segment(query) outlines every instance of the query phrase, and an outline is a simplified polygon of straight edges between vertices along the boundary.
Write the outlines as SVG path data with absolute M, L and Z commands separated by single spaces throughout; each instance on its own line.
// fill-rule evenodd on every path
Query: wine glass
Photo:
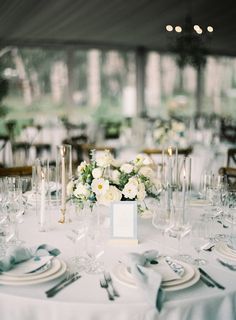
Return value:
M 166 231 L 168 228 L 170 224 L 170 210 L 168 209 L 167 198 L 167 194 L 166 190 L 162 190 L 160 194 L 160 201 L 158 205 L 157 205 L 152 217 L 152 224 L 157 230 L 161 232 L 163 239 L 163 251 L 165 251 L 166 247 Z
M 200 254 L 203 248 L 207 241 L 206 236 L 206 225 L 205 221 L 203 217 L 200 217 L 194 221 L 192 225 L 190 237 L 191 237 L 191 243 L 193 247 L 197 253 L 198 254 L 196 258 L 193 259 L 192 263 L 197 266 L 201 266 L 206 264 L 207 262 L 207 260 L 200 257 Z
M 98 205 L 94 205 L 92 209 L 88 211 L 88 227 L 86 235 L 86 249 L 88 257 L 89 258 L 87 264 L 86 268 L 86 272 L 90 274 L 96 274 L 104 272 L 104 267 L 103 263 L 100 259 L 104 253 L 104 246 L 106 237 L 106 233 L 103 226 L 101 222 L 101 213 L 102 207 Z
M 85 270 L 88 262 L 88 257 L 86 257 L 86 235 L 88 228 L 88 220 L 89 212 L 90 208 L 86 205 L 82 207 L 75 203 L 71 203 L 71 209 L 73 208 L 75 212 L 74 216 L 74 220 L 70 227 L 69 233 L 67 233 L 67 238 L 71 240 L 73 242 L 74 246 L 74 255 L 69 259 L 69 263 L 72 269 L 76 272 L 80 272 Z

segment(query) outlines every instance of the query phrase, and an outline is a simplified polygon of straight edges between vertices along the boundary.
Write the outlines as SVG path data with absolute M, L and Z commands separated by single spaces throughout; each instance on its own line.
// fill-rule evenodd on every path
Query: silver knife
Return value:
M 203 270 L 203 269 L 199 268 L 200 273 L 213 283 L 214 285 L 220 289 L 224 290 L 226 288 L 220 284 L 215 280 L 208 274 Z
M 72 277 L 58 286 L 53 290 L 49 291 L 51 292 L 46 293 L 47 297 L 49 298 L 54 296 L 63 289 L 74 282 L 80 278 L 81 278 L 81 275 L 78 274 L 73 277 Z
M 46 295 L 50 293 L 51 291 L 55 290 L 59 287 L 64 283 L 66 282 L 75 276 L 79 274 L 76 272 L 77 273 L 73 273 L 69 275 L 68 275 L 61 280 L 61 281 L 51 288 L 46 291 L 45 293 Z

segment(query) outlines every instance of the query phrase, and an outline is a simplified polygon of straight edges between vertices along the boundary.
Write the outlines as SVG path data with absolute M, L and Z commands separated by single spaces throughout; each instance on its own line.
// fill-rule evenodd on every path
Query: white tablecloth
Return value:
M 208 272 L 226 287 L 226 291 L 215 288 L 208 288 L 200 281 L 190 288 L 173 292 L 167 292 L 163 308 L 160 314 L 148 305 L 139 289 L 129 287 L 119 282 L 113 277 L 114 283 L 120 294 L 120 298 L 108 302 L 106 290 L 100 288 L 99 281 L 100 275 L 92 275 L 82 274 L 82 278 L 71 285 L 52 298 L 47 298 L 44 292 L 58 282 L 58 280 L 31 286 L 12 286 L 0 285 L 0 320 L 72 320 L 76 319 L 87 320 L 136 320 L 140 319 L 163 320 L 232 320 L 236 318 L 236 274 L 221 266 L 217 261 L 213 253 L 205 253 L 208 263 L 204 268 Z M 61 225 L 56 222 L 58 218 L 55 213 L 55 229 L 49 232 L 39 232 L 34 212 L 26 212 L 24 223 L 20 225 L 20 237 L 25 240 L 27 245 L 46 243 L 59 248 L 62 252 L 61 257 L 65 259 L 69 258 L 74 251 L 73 243 L 66 237 L 71 224 Z M 157 231 L 152 225 L 150 219 L 139 219 L 138 228 L 139 246 L 116 246 L 106 245 L 104 257 L 105 269 L 112 271 L 123 253 L 132 251 L 141 252 L 148 249 L 164 250 L 162 246 L 163 241 Z M 175 253 L 177 246 L 175 239 L 170 239 L 166 245 L 168 254 Z M 187 237 L 184 242 L 184 248 L 193 254 L 189 245 L 189 241 Z M 192 215 L 199 214 L 201 208 L 196 208 L 192 211 Z

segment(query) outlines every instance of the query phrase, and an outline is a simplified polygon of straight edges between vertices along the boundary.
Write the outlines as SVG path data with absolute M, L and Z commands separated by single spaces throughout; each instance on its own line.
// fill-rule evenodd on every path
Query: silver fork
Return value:
M 219 259 L 218 257 L 217 260 L 218 262 L 232 271 L 236 271 L 236 265 L 231 264 Z
M 118 292 L 114 286 L 113 283 L 111 276 L 109 272 L 104 272 L 104 277 L 106 281 L 108 284 L 109 285 L 110 283 L 113 293 L 113 295 L 116 297 L 120 297 L 119 293 Z
M 106 280 L 104 279 L 100 279 L 100 286 L 105 289 L 106 289 L 108 296 L 109 300 L 112 300 L 110 301 L 114 300 L 114 296 L 110 293 L 108 284 Z

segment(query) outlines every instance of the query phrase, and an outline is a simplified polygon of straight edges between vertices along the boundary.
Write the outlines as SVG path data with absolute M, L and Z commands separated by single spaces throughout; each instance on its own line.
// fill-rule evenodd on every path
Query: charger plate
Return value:
M 9 285 L 31 285 L 38 284 L 49 281 L 53 280 L 63 275 L 66 271 L 67 267 L 65 262 L 64 261 L 57 258 L 52 259 L 52 267 L 44 272 L 40 274 L 23 277 L 8 276 L 5 274 L 1 274 L 0 277 L 0 284 Z
M 228 243 L 222 242 L 217 242 L 213 250 L 214 253 L 219 256 L 230 260 L 236 261 L 236 250 L 231 249 L 227 244 Z
M 177 279 L 162 282 L 162 288 L 166 290 L 167 291 L 175 291 L 190 287 L 191 286 L 198 282 L 200 278 L 200 274 L 198 270 L 192 266 L 186 263 L 182 262 L 181 261 L 181 266 L 182 264 L 185 270 L 185 271 L 183 276 Z M 136 282 L 133 276 L 128 270 L 127 266 L 123 263 L 120 263 L 115 265 L 112 271 L 113 274 L 116 279 L 123 284 L 133 288 L 137 288 Z M 153 269 L 157 271 L 158 272 L 156 265 Z

